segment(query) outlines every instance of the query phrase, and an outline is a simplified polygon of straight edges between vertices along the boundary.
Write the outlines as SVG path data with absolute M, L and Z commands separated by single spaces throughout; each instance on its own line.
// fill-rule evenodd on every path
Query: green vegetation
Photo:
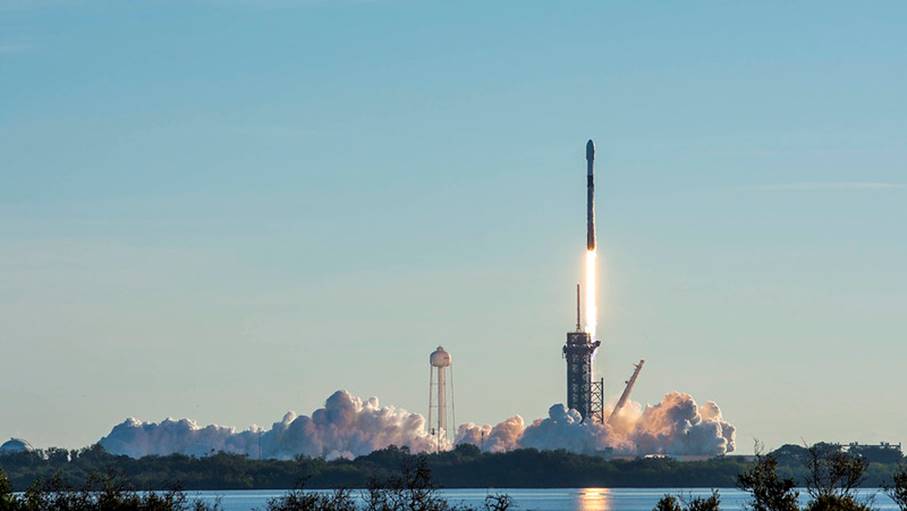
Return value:
M 45 481 L 36 482 L 20 495 L 13 494 L 9 482 L 4 473 L 0 470 L 0 511 L 129 511 L 133 510 L 154 511 L 219 511 L 220 505 L 209 505 L 199 501 L 190 501 L 183 492 L 176 490 L 159 493 L 140 493 L 126 489 L 109 479 L 94 479 L 80 488 L 71 487 L 56 478 Z
M 330 494 L 308 492 L 302 489 L 294 490 L 281 497 L 268 501 L 265 511 L 290 511 L 297 510 L 320 511 L 479 511 L 469 506 L 454 506 L 438 495 L 424 457 L 419 457 L 414 466 L 404 465 L 399 475 L 385 481 L 372 483 L 365 494 L 364 502 L 357 502 L 348 489 L 339 489 Z M 486 497 L 481 510 L 486 511 L 507 511 L 513 504 L 509 496 L 493 494 Z
M 36 481 L 58 478 L 62 483 L 75 487 L 87 485 L 94 474 L 112 475 L 128 483 L 130 487 L 145 490 L 164 490 L 177 484 L 188 490 L 261 489 L 284 489 L 297 487 L 302 480 L 310 488 L 367 488 L 373 480 L 390 480 L 398 474 L 401 466 L 414 463 L 418 457 L 403 449 L 391 447 L 351 460 L 326 461 L 322 459 L 300 458 L 293 460 L 259 460 L 224 453 L 202 458 L 177 455 L 136 459 L 111 455 L 97 445 L 77 451 L 50 449 L 0 456 L 0 469 L 6 472 L 14 490 L 23 491 Z M 751 457 L 731 456 L 702 461 L 683 462 L 664 458 L 614 460 L 559 451 L 518 450 L 499 454 L 482 453 L 473 445 L 461 445 L 452 451 L 423 456 L 437 484 L 447 488 L 528 487 L 732 487 L 738 484 L 738 476 L 758 466 Z M 786 446 L 771 454 L 775 464 L 770 470 L 782 480 L 793 480 L 796 486 L 806 486 L 811 473 L 809 450 L 802 447 Z M 864 457 L 859 457 L 866 466 L 859 485 L 871 487 L 888 487 L 898 469 L 898 463 L 871 462 Z M 766 474 L 754 473 L 749 487 L 765 483 Z M 817 443 L 820 450 L 842 452 L 838 447 Z
M 795 481 L 789 478 L 783 479 L 778 476 L 778 461 L 774 456 L 763 457 L 760 453 L 753 467 L 739 475 L 737 484 L 739 488 L 751 494 L 751 511 L 798 511 L 799 492 L 795 488 Z
M 177 455 L 136 459 L 111 455 L 98 446 L 71 452 L 55 449 L 22 453 L 0 457 L 0 468 L 8 474 L 14 488 L 21 492 L 34 481 L 58 477 L 67 484 L 78 487 L 85 485 L 93 474 L 112 474 L 128 482 L 133 488 L 155 490 L 170 488 L 177 483 L 189 490 L 258 489 L 294 489 L 303 479 L 310 488 L 366 488 L 372 480 L 386 480 L 395 476 L 405 463 L 412 464 L 417 457 L 404 449 L 390 447 L 353 460 L 326 461 L 318 458 L 298 458 L 294 460 L 257 460 L 238 455 L 221 454 L 200 458 Z M 664 459 L 608 460 L 600 457 L 575 454 L 562 451 L 541 451 L 527 449 L 497 454 L 482 453 L 474 446 L 462 445 L 452 451 L 424 456 L 436 482 L 443 487 L 572 487 L 595 486 L 622 487 L 640 486 L 659 487 L 682 487 L 733 486 L 738 473 L 750 465 L 742 458 L 727 458 L 685 463 Z
M 302 486 L 266 503 L 267 511 L 478 511 L 472 508 L 452 505 L 436 494 L 430 464 L 446 460 L 449 466 L 458 466 L 473 460 L 504 462 L 500 470 L 515 459 L 507 455 L 485 455 L 472 448 L 463 446 L 450 453 L 414 456 L 401 449 L 386 449 L 351 462 L 320 463 L 327 467 L 346 466 L 362 468 L 362 458 L 369 458 L 373 468 L 395 460 L 403 470 L 384 480 L 372 479 L 362 499 L 356 499 L 351 490 L 343 488 L 327 493 L 306 491 Z M 73 474 L 74 466 L 85 469 L 90 459 L 98 467 L 107 467 L 108 473 L 102 478 L 92 474 L 83 485 L 75 486 L 65 482 L 61 468 L 51 478 L 34 480 L 23 494 L 15 494 L 6 474 L 0 469 L 0 511 L 43 511 L 58 510 L 81 511 L 217 511 L 220 505 L 191 501 L 178 489 L 165 492 L 140 493 L 128 488 L 123 478 L 130 474 L 115 475 L 111 473 L 129 458 L 113 457 L 95 447 L 55 458 Z M 873 511 L 872 502 L 859 500 L 857 489 L 864 483 L 870 462 L 862 455 L 818 444 L 806 450 L 801 460 L 806 471 L 804 480 L 810 499 L 802 511 Z M 800 511 L 796 481 L 779 473 L 780 462 L 775 452 L 767 455 L 760 454 L 736 476 L 737 486 L 751 495 L 747 508 L 756 511 Z M 652 511 L 720 511 L 721 499 L 718 490 L 713 490 L 711 496 L 686 499 L 666 494 L 656 505 Z M 902 511 L 907 511 L 907 467 L 897 465 L 886 491 Z M 551 455 L 560 467 L 579 466 L 593 459 L 560 453 L 540 453 L 536 451 L 517 451 L 521 455 Z M 40 451 L 4 457 L 5 463 L 13 459 L 26 467 L 31 460 L 39 467 L 45 466 L 54 456 Z M 482 511 L 506 511 L 512 507 L 512 500 L 506 495 L 492 495 L 485 499 Z M 221 455 L 213 457 L 243 465 L 252 461 L 241 457 Z M 315 460 L 300 459 L 290 463 L 298 469 Z M 677 466 L 669 460 L 636 460 L 640 462 L 657 461 L 663 467 Z M 190 463 L 211 462 L 213 458 L 198 459 L 180 458 Z M 172 465 L 174 457 L 167 457 L 163 467 Z M 134 463 L 148 463 L 146 459 Z
M 907 511 L 907 467 L 902 467 L 893 475 L 892 485 L 886 486 L 887 492 L 890 497 L 902 511 Z
M 708 497 L 696 497 L 686 500 L 670 495 L 666 495 L 658 501 L 653 511 L 720 511 L 720 496 L 718 490 L 713 490 L 712 494 Z
M 870 462 L 861 451 L 844 450 L 839 446 L 827 444 L 818 444 L 798 452 L 806 468 L 805 486 L 810 498 L 803 511 L 874 511 L 872 499 L 860 500 L 857 490 L 864 482 Z M 738 487 L 750 494 L 747 508 L 753 511 L 800 511 L 799 496 L 794 480 L 780 475 L 778 471 L 779 463 L 777 452 L 766 455 L 760 454 L 760 447 L 757 442 L 757 455 L 754 465 L 738 476 Z M 694 499 L 681 505 L 682 499 L 666 494 L 657 504 L 653 511 L 720 511 L 720 498 L 717 490 L 713 490 L 712 497 Z M 889 494 L 901 511 L 907 511 L 907 468 L 898 466 L 892 478 L 893 484 L 887 488 Z
M 113 478 L 93 478 L 81 487 L 68 486 L 58 478 L 33 483 L 23 494 L 15 495 L 5 474 L 0 470 L 0 511 L 220 511 L 219 503 L 210 504 L 197 500 L 190 500 L 179 488 L 163 492 L 135 492 Z M 373 481 L 362 499 L 356 499 L 350 489 L 338 489 L 331 493 L 310 492 L 301 487 L 266 502 L 265 511 L 480 511 L 472 507 L 451 504 L 437 494 L 425 458 L 415 458 L 415 465 L 404 465 L 398 475 L 385 481 Z M 513 504 L 507 495 L 489 495 L 484 501 L 481 511 L 507 511 Z

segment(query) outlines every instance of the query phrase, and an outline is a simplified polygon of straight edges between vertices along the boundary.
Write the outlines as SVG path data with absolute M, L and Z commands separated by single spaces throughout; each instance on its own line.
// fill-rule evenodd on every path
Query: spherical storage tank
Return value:
M 13 454 L 32 451 L 33 447 L 25 440 L 14 438 L 12 438 L 1 445 L 0 446 L 0 455 Z
M 433 367 L 449 367 L 451 364 L 451 357 L 449 353 L 445 351 L 442 346 L 438 346 L 436 350 L 430 355 L 430 365 Z

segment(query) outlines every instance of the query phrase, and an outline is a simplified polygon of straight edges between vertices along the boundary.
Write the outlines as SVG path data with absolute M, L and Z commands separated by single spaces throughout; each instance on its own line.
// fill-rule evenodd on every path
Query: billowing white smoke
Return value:
M 116 426 L 99 442 L 108 452 L 136 457 L 179 453 L 196 456 L 203 456 L 222 451 L 247 455 L 251 457 L 289 459 L 300 455 L 329 458 L 360 456 L 391 445 L 406 446 L 416 453 L 432 449 L 435 440 L 425 432 L 425 421 L 422 416 L 389 406 L 381 407 L 376 397 L 364 400 L 344 391 L 337 391 L 327 399 L 324 408 L 317 409 L 311 416 L 298 416 L 290 411 L 267 432 L 257 428 L 239 432 L 232 428 L 214 425 L 203 427 L 188 419 L 176 420 L 168 419 L 158 423 L 147 423 L 131 418 Z M 441 449 L 451 447 L 443 444 Z
M 405 446 L 415 453 L 434 449 L 434 438 L 427 433 L 423 416 L 390 406 L 381 407 L 376 397 L 364 400 L 343 391 L 337 391 L 327 399 L 324 407 L 307 416 L 296 416 L 292 411 L 268 430 L 256 428 L 239 432 L 232 428 L 214 425 L 202 427 L 187 419 L 148 423 L 131 418 L 116 426 L 99 442 L 108 452 L 136 457 L 179 453 L 196 456 L 203 456 L 222 451 L 243 454 L 252 457 L 290 459 L 300 455 L 329 458 L 360 456 L 391 445 Z M 688 393 L 671 392 L 659 404 L 643 407 L 630 401 L 617 418 L 606 425 L 583 423 L 579 414 L 559 404 L 549 408 L 548 418 L 536 420 L 528 426 L 520 416 L 511 417 L 494 426 L 469 424 L 459 426 L 456 443 L 471 443 L 489 452 L 502 452 L 520 448 L 557 449 L 588 453 L 610 449 L 616 454 L 720 455 L 734 451 L 735 428 L 723 419 L 717 405 L 711 401 L 699 406 Z M 445 442 L 440 449 L 453 447 Z
M 467 443 L 479 446 L 485 451 L 494 452 L 502 452 L 512 450 L 519 447 L 518 441 L 525 429 L 525 424 L 523 418 L 519 416 L 513 416 L 494 426 L 488 425 L 479 425 L 472 423 L 460 425 L 457 434 L 457 444 Z
M 735 428 L 724 420 L 716 403 L 710 401 L 699 407 L 689 394 L 673 392 L 666 395 L 661 403 L 646 408 L 636 422 L 636 426 L 632 431 L 632 436 L 639 452 L 653 452 L 682 455 L 721 454 L 732 452 L 735 448 Z
M 498 452 L 519 448 L 556 449 L 590 453 L 610 449 L 616 454 L 635 455 L 657 454 L 680 455 L 722 455 L 733 451 L 735 447 L 735 428 L 723 419 L 719 407 L 712 401 L 699 406 L 689 394 L 673 392 L 666 395 L 660 403 L 643 409 L 638 403 L 629 403 L 614 420 L 605 425 L 581 422 L 581 416 L 574 410 L 566 410 L 562 404 L 550 407 L 548 418 L 537 420 L 525 428 L 522 417 L 512 417 L 495 426 L 468 424 L 460 425 L 456 443 L 471 443 L 487 451 Z
M 113 428 L 110 434 L 100 440 L 100 444 L 110 453 L 138 458 L 147 455 L 161 455 L 180 453 L 195 456 L 204 456 L 218 451 L 231 452 L 244 452 L 247 445 L 254 442 L 253 438 L 257 438 L 260 432 L 251 430 L 238 433 L 232 428 L 214 425 L 199 427 L 194 421 L 187 419 L 174 420 L 169 418 L 159 423 L 143 422 L 135 418 L 130 418 Z

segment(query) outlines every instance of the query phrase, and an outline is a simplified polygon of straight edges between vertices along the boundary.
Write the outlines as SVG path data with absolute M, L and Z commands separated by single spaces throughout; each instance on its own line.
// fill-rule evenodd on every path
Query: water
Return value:
M 512 497 L 518 511 L 651 511 L 657 501 L 666 493 L 684 497 L 707 496 L 712 492 L 706 489 L 674 489 L 670 488 L 634 489 L 581 488 L 577 489 L 455 489 L 439 491 L 440 495 L 453 504 L 463 504 L 480 508 L 487 494 L 504 493 Z M 263 510 L 268 499 L 281 496 L 286 492 L 276 490 L 240 490 L 213 492 L 190 492 L 191 496 L 211 503 L 219 498 L 223 511 L 240 511 Z M 721 509 L 731 511 L 743 509 L 749 495 L 736 489 L 720 489 Z M 873 499 L 873 508 L 880 510 L 896 510 L 897 506 L 880 490 L 863 490 L 860 495 L 862 499 Z M 806 503 L 806 495 L 801 491 L 802 504 Z

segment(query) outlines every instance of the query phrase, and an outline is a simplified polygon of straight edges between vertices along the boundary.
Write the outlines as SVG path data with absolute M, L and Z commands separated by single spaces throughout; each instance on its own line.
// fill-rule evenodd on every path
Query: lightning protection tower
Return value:
M 450 418 L 455 421 L 453 393 L 453 380 L 452 359 L 450 355 L 441 345 L 430 355 L 429 413 L 428 422 L 429 432 L 434 439 L 436 450 L 440 450 L 442 446 L 452 439 L 448 428 L 448 411 L 450 411 Z M 451 382 L 448 385 L 448 368 Z

